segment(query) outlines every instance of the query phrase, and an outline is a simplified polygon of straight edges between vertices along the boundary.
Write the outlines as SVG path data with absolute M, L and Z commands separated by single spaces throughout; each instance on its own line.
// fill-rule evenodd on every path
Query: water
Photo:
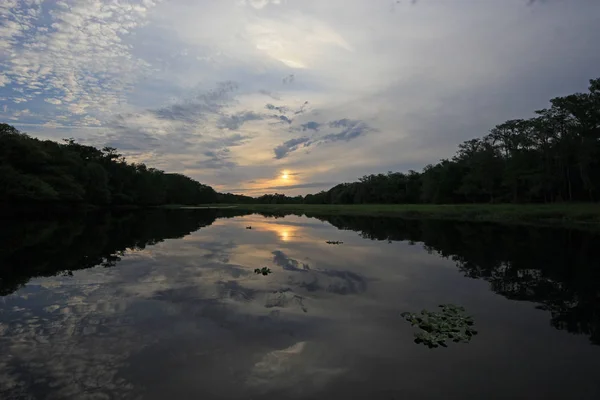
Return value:
M 34 221 L 3 221 L 0 236 L 0 399 L 272 399 L 290 398 L 449 399 L 600 399 L 600 237 L 579 232 L 431 221 L 407 221 L 385 218 L 349 217 L 310 218 L 290 215 L 279 219 L 255 214 L 236 216 L 235 210 L 187 210 L 146 212 Z M 473 316 L 479 333 L 469 344 L 450 344 L 448 348 L 429 349 L 412 341 L 417 330 L 399 316 L 400 312 L 435 308 L 442 303 L 460 304 Z M 269 276 L 255 275 L 252 270 L 266 265 L 273 271 Z M 339 245 L 327 245 L 327 240 L 344 241 Z

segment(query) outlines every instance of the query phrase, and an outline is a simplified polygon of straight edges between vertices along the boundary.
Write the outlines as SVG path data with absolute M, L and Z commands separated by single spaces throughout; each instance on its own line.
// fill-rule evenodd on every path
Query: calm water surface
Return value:
M 0 230 L 0 399 L 278 399 L 287 398 L 448 399 L 599 399 L 600 389 L 600 237 L 575 231 L 503 227 L 473 224 L 358 217 L 326 217 L 238 215 L 233 211 L 190 210 L 146 212 L 37 221 L 4 221 Z M 433 309 L 443 302 L 461 305 L 474 317 L 479 334 L 468 344 L 450 344 L 448 348 L 429 349 L 413 342 L 414 328 L 400 317 L 400 312 Z M 265 265 L 272 269 L 272 275 L 258 277 L 252 271 Z M 342 245 L 327 245 L 326 240 L 343 240 Z

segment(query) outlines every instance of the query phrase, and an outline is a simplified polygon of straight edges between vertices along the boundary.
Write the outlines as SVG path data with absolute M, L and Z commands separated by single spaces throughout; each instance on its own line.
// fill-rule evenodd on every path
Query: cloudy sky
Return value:
M 0 120 L 38 137 L 57 140 L 71 136 L 87 144 L 116 147 L 131 160 L 172 172 L 182 172 L 219 190 L 253 195 L 276 191 L 294 195 L 323 190 L 341 181 L 350 181 L 369 173 L 415 169 L 453 154 L 460 141 L 483 135 L 494 125 L 510 118 L 529 117 L 533 110 L 545 107 L 549 98 L 587 89 L 588 79 L 600 77 L 600 0 L 143 0 L 1 0 L 0 5 Z

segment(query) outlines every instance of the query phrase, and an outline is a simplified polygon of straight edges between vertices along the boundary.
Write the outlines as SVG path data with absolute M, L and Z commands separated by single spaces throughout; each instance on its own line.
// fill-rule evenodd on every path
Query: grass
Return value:
M 390 216 L 415 219 L 429 218 L 434 219 L 444 219 L 462 221 L 474 221 L 516 224 L 570 227 L 589 229 L 600 231 L 600 203 L 563 203 L 561 204 L 467 204 L 445 205 L 417 204 L 377 204 L 343 205 L 271 204 L 247 204 L 230 205 L 239 210 L 261 212 L 287 212 L 311 215 L 345 215 L 368 216 Z M 224 207 L 220 204 L 213 207 Z

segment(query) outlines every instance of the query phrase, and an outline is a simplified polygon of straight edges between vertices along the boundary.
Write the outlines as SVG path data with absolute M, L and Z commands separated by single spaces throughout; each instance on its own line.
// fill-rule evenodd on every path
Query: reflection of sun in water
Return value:
M 251 225 L 253 230 L 255 229 L 259 230 L 268 231 L 274 233 L 279 240 L 286 242 L 292 241 L 299 237 L 298 235 L 299 231 L 299 227 L 294 225 L 289 225 L 281 223 L 270 223 L 262 222 L 257 220 L 253 220 Z

